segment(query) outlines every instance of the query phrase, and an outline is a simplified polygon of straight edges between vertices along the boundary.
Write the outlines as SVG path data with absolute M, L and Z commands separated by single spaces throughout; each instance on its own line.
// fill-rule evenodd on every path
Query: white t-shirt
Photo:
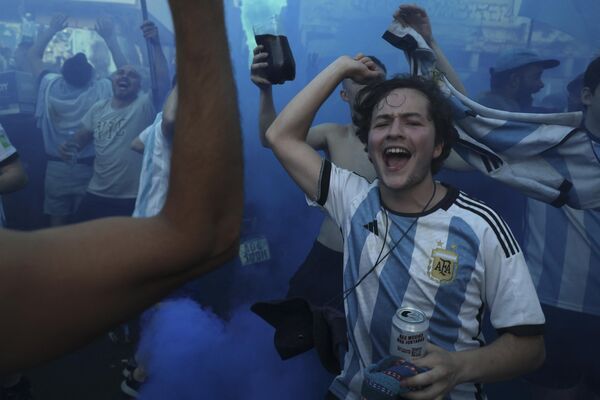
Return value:
M 81 122 L 85 128 L 92 131 L 96 156 L 94 164 L 94 172 L 88 188 L 88 192 L 103 197 L 126 199 L 136 198 L 139 185 L 142 157 L 130 148 L 131 143 L 145 128 L 149 126 L 156 115 L 150 97 L 146 94 L 140 94 L 134 102 L 123 108 L 116 109 L 111 106 L 111 99 L 102 100 L 93 105 Z

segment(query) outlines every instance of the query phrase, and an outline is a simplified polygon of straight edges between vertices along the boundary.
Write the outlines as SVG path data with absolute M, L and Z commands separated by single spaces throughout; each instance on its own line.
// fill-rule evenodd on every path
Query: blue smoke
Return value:
M 249 27 L 262 14 L 281 14 L 297 65 L 297 80 L 273 87 L 276 106 L 278 112 L 323 68 L 341 54 L 354 54 L 360 51 L 377 56 L 383 60 L 391 74 L 408 70 L 402 54 L 379 39 L 398 4 L 389 0 L 377 2 L 378 10 L 368 0 L 298 2 L 274 2 L 246 0 L 242 2 L 226 1 L 227 24 L 231 54 L 238 94 L 244 140 L 246 217 L 255 221 L 245 235 L 264 235 L 270 244 L 271 260 L 246 267 L 235 261 L 200 280 L 199 288 L 202 307 L 212 307 L 224 320 L 190 300 L 165 301 L 145 327 L 139 351 L 146 360 L 150 378 L 142 389 L 141 398 L 147 400 L 184 399 L 309 399 L 322 398 L 332 377 L 324 371 L 313 351 L 287 361 L 280 360 L 273 346 L 273 328 L 249 311 L 247 305 L 256 301 L 279 298 L 285 295 L 289 279 L 303 260 L 316 236 L 322 216 L 319 212 L 306 206 L 304 196 L 285 172 L 270 150 L 263 148 L 258 139 L 258 89 L 250 82 L 248 63 L 254 42 Z M 516 10 L 504 10 L 507 2 L 497 5 L 474 1 L 423 0 L 416 2 L 428 10 L 434 26 L 434 33 L 450 60 L 456 66 L 472 95 L 487 90 L 489 78 L 487 71 L 503 42 L 491 40 L 492 50 L 486 49 L 487 44 L 482 42 L 484 19 L 491 19 L 490 24 L 512 20 Z M 348 106 L 334 93 L 317 115 L 315 122 L 349 123 Z M 576 71 L 567 70 L 559 76 L 548 75 L 546 92 L 561 92 L 568 76 Z M 317 13 L 308 19 L 303 13 L 313 7 L 331 7 L 335 14 Z M 447 176 L 448 180 L 461 187 L 477 189 L 475 184 L 460 177 Z M 589 57 L 581 55 L 583 66 Z M 315 26 L 301 25 L 308 22 Z
M 210 399 L 229 400 L 280 399 L 299 400 L 322 398 L 332 377 L 322 374 L 319 370 L 317 357 L 313 351 L 285 362 L 280 360 L 273 347 L 272 329 L 248 311 L 241 311 L 234 314 L 230 321 L 226 323 L 191 300 L 181 299 L 161 303 L 144 329 L 141 341 L 139 354 L 146 363 L 149 376 L 139 395 L 141 400 L 183 400 Z

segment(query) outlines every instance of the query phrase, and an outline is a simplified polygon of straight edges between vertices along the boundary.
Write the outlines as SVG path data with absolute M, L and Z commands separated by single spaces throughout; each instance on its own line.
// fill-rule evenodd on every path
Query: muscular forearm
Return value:
M 259 120 L 259 132 L 261 144 L 265 147 L 270 147 L 266 138 L 266 133 L 268 129 L 276 118 L 277 116 L 274 104 L 272 92 L 272 88 L 273 87 L 269 86 L 264 89 L 260 90 Z
M 25 55 L 27 62 L 28 67 L 28 72 L 31 72 L 35 79 L 37 80 L 41 75 L 44 70 L 43 56 L 46 48 L 51 39 L 53 38 L 56 33 L 57 32 L 51 29 L 46 29 L 39 35 L 35 43 L 27 51 L 24 55 Z
M 544 359 L 544 344 L 542 336 L 518 337 L 507 332 L 490 344 L 476 350 L 452 353 L 458 367 L 458 382 L 479 382 L 484 383 L 508 379 L 530 372 L 540 366 Z
M 438 399 L 449 393 L 458 385 L 464 383 L 481 383 L 505 380 L 532 371 L 542 363 L 544 358 L 543 336 L 518 337 L 506 332 L 489 345 L 473 350 L 450 352 L 432 344 L 428 344 L 428 353 L 425 357 L 412 361 L 419 367 L 424 367 L 431 369 L 406 379 L 401 383 L 405 387 L 421 387 L 421 389 L 403 395 L 406 399 L 413 400 Z
M 170 187 L 165 206 L 160 214 L 151 218 L 108 218 L 59 228 L 33 232 L 19 232 L 0 230 L 0 253 L 3 259 L 0 274 L 0 315 L 11 324 L 11 329 L 0 330 L 0 374 L 19 369 L 50 358 L 84 343 L 102 331 L 150 305 L 188 279 L 209 271 L 235 254 L 242 213 L 242 160 L 240 130 L 235 91 L 223 21 L 223 8 L 220 0 L 170 0 L 177 36 L 179 77 L 182 84 L 179 92 L 181 101 L 177 116 L 178 133 L 174 139 Z M 207 41 L 200 46 L 189 37 L 202 37 Z
M 44 52 L 47 46 L 57 32 L 51 28 L 47 28 L 40 33 L 37 37 L 37 39 L 29 50 L 29 54 L 33 57 L 37 58 L 41 60 L 43 58 Z
M 156 85 L 157 99 L 155 99 L 155 104 L 161 104 L 170 88 L 170 83 L 168 63 L 159 40 L 157 40 L 151 44 L 151 50 L 153 54 L 153 59 L 156 76 Z
M 224 25 L 214 22 L 223 20 L 223 6 L 221 1 L 171 0 L 176 33 L 178 62 L 179 96 L 177 115 L 177 133 L 174 138 L 172 165 L 168 197 L 162 215 L 177 225 L 181 232 L 181 239 L 190 246 L 190 251 L 200 256 L 220 253 L 237 239 L 242 213 L 242 161 L 239 117 L 234 83 Z M 202 45 L 188 38 L 203 38 Z M 206 242 L 207 231 L 213 237 Z
M 128 64 L 128 61 L 124 54 L 116 36 L 117 35 L 113 35 L 109 38 L 105 39 L 105 43 L 106 43 L 112 56 L 114 62 L 117 69 L 122 67 Z
M 0 374 L 26 368 L 80 346 L 111 327 L 148 307 L 188 280 L 214 268 L 232 256 L 236 249 L 234 242 L 217 254 L 201 263 L 190 265 L 186 249 L 177 243 L 181 238 L 171 223 L 159 218 L 140 219 L 122 218 L 110 218 L 64 228 L 27 233 L 20 233 L 0 230 L 0 249 L 3 253 L 3 269 L 0 284 L 0 314 L 10 323 L 11 329 L 0 331 Z M 58 240 L 68 246 L 56 245 Z M 26 332 L 36 332 L 32 336 Z

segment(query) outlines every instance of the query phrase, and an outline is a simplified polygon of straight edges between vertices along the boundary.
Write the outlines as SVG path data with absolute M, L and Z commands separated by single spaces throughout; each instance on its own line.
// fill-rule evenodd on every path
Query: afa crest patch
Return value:
M 451 283 L 455 279 L 458 267 L 458 254 L 454 251 L 443 248 L 443 243 L 438 241 L 438 247 L 433 249 L 431 255 L 428 268 L 428 274 L 431 279 L 442 284 Z M 454 249 L 457 246 L 453 246 Z

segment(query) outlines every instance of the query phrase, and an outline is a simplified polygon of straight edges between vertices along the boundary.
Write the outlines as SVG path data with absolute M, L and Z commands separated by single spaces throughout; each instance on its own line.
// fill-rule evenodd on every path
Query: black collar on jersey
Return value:
M 390 208 L 384 203 L 380 192 L 378 187 L 378 193 L 380 202 L 383 208 L 390 213 L 396 215 L 404 217 L 409 217 L 416 218 L 428 215 L 440 209 L 447 210 L 454 202 L 459 195 L 459 191 L 455 188 L 451 186 L 444 183 L 438 182 L 442 185 L 447 189 L 447 192 L 443 199 L 442 199 L 436 204 L 431 208 L 425 211 L 416 213 L 403 213 L 395 211 Z

